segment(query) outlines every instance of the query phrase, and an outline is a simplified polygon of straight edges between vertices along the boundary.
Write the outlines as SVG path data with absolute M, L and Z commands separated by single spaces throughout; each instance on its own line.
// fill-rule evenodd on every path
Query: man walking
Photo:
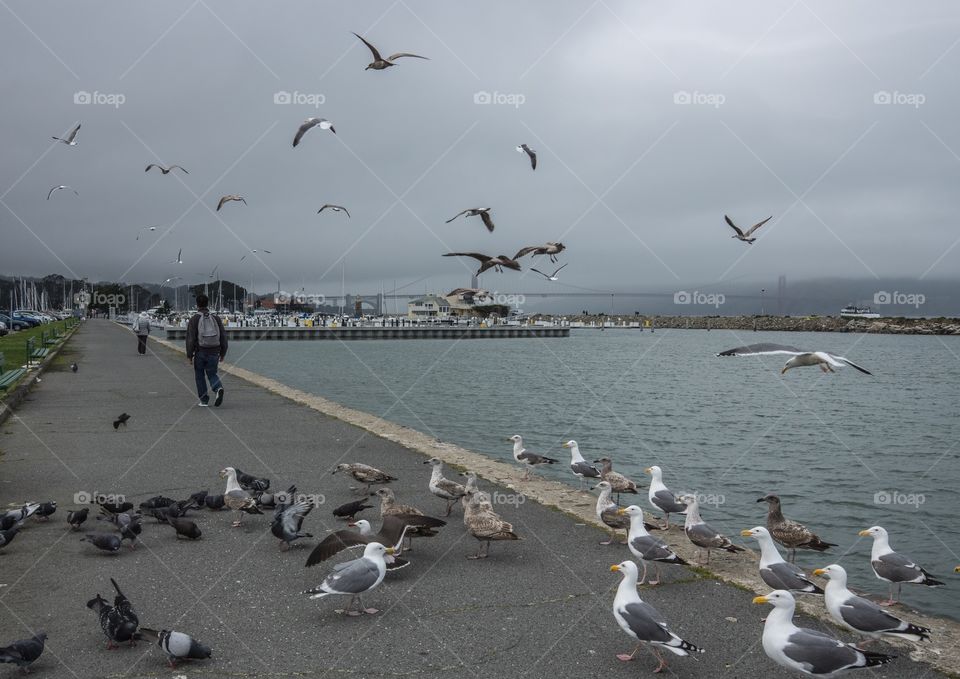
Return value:
M 149 315 L 145 312 L 141 312 L 134 320 L 131 328 L 136 335 L 138 340 L 138 353 L 144 356 L 146 352 L 147 338 L 151 330 Z
M 209 403 L 207 380 L 215 395 L 214 406 L 218 407 L 223 403 L 224 390 L 217 372 L 219 363 L 227 354 L 228 344 L 222 321 L 208 310 L 208 296 L 201 294 L 196 299 L 198 311 L 189 321 L 186 336 L 186 356 L 194 367 L 197 390 L 200 401 L 198 405 L 206 408 Z

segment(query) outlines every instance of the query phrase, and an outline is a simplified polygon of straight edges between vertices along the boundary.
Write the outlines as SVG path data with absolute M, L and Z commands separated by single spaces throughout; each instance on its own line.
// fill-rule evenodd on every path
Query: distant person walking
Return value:
M 134 320 L 132 326 L 132 331 L 136 334 L 138 341 L 138 354 L 145 355 L 146 351 L 147 341 L 151 328 L 149 315 L 145 312 L 141 312 Z
M 217 371 L 219 362 L 223 360 L 227 352 L 228 344 L 224 327 L 220 318 L 210 312 L 208 308 L 208 296 L 201 294 L 196 299 L 198 311 L 188 322 L 186 337 L 186 356 L 194 367 L 197 390 L 200 401 L 198 405 L 206 408 L 209 404 L 207 381 L 215 394 L 214 406 L 218 407 L 223 403 L 224 391 Z

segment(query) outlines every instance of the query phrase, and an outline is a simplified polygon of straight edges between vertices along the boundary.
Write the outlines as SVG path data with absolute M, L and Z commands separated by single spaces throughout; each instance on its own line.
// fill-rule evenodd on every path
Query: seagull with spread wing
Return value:
M 243 196 L 235 195 L 225 195 L 220 198 L 217 206 L 216 211 L 220 211 L 220 210 L 225 203 L 233 201 L 237 201 L 242 202 L 246 205 L 247 204 L 245 199 Z
M 317 212 L 318 215 L 324 211 L 324 210 L 329 209 L 335 212 L 343 212 L 350 218 L 351 216 L 348 210 L 344 207 L 339 205 L 329 204 L 324 204 Z
M 516 147 L 517 152 L 526 153 L 529 158 L 531 165 L 532 170 L 536 171 L 537 163 L 537 156 L 536 152 L 532 149 L 525 143 L 521 144 Z
M 487 207 L 481 208 L 472 208 L 461 211 L 453 217 L 445 221 L 445 223 L 450 223 L 462 215 L 471 216 L 480 216 L 488 231 L 492 233 L 494 230 L 495 226 L 490 216 L 490 212 L 491 208 Z
M 558 272 L 568 265 L 566 263 L 558 267 L 552 274 L 547 274 L 535 268 L 531 267 L 530 270 L 539 274 L 548 280 L 553 281 L 558 281 Z
M 303 121 L 298 130 L 293 141 L 293 147 L 296 147 L 300 142 L 303 136 L 311 129 L 316 126 L 319 126 L 321 130 L 326 130 L 328 129 L 336 135 L 336 132 L 331 121 L 324 118 L 316 117 L 309 117 Z
M 521 266 L 515 259 L 511 259 L 504 255 L 490 256 L 479 253 L 465 253 L 459 252 L 443 254 L 444 257 L 455 256 L 471 257 L 482 263 L 476 273 L 477 277 L 489 269 L 494 268 L 498 272 L 502 272 L 502 267 L 504 267 L 519 271 L 521 270 Z
M 818 365 L 824 373 L 831 373 L 835 372 L 834 368 L 849 366 L 867 375 L 873 375 L 868 370 L 839 355 L 823 351 L 804 351 L 792 346 L 769 343 L 759 343 L 731 349 L 718 353 L 717 357 L 764 355 L 786 355 L 793 356 L 783 366 L 781 374 L 792 368 Z
M 185 174 L 190 174 L 187 170 L 181 166 L 177 165 L 171 165 L 165 168 L 163 165 L 152 163 L 145 167 L 145 172 L 149 172 L 149 170 L 155 167 L 160 170 L 163 175 L 169 174 L 172 170 L 177 169 L 181 170 Z
M 755 224 L 745 232 L 735 225 L 729 216 L 723 215 L 727 223 L 736 233 L 732 237 L 752 245 L 756 238 L 750 236 L 772 218 L 771 216 Z
M 77 123 L 75 127 L 69 132 L 65 138 L 53 136 L 52 139 L 70 146 L 76 146 L 78 142 L 76 140 L 79 130 L 81 126 L 81 123 Z
M 70 186 L 66 185 L 57 185 L 59 186 L 52 187 L 48 193 L 47 200 L 49 200 L 53 193 L 62 190 L 68 189 L 72 191 L 75 195 L 79 196 L 78 192 Z
M 364 70 L 383 70 L 396 65 L 394 61 L 399 58 L 404 57 L 410 57 L 430 60 L 426 57 L 406 52 L 395 53 L 387 58 L 383 58 L 377 49 L 359 34 L 352 33 L 368 47 L 372 54 L 373 60 Z
M 552 263 L 557 263 L 556 255 L 566 249 L 564 244 L 559 242 L 548 242 L 543 245 L 525 247 L 518 251 L 513 259 L 518 260 L 522 257 L 532 253 L 533 256 L 540 255 L 548 255 Z

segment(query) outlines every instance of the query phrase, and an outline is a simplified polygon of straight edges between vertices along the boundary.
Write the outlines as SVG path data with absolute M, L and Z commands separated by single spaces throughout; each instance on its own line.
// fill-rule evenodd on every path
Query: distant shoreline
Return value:
M 567 317 L 573 328 L 600 329 L 602 322 L 605 329 L 630 328 L 644 331 L 662 329 L 727 330 L 746 330 L 788 332 L 844 332 L 890 334 L 933 335 L 960 335 L 960 318 L 911 318 L 893 317 L 871 319 L 830 316 L 605 316 Z

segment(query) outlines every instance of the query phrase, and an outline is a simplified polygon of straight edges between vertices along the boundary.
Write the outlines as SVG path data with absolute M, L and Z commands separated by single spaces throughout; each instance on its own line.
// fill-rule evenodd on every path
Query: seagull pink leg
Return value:
M 633 660 L 636 654 L 641 648 L 642 644 L 638 644 L 631 654 L 617 654 L 617 659 L 624 662 L 629 662 Z

